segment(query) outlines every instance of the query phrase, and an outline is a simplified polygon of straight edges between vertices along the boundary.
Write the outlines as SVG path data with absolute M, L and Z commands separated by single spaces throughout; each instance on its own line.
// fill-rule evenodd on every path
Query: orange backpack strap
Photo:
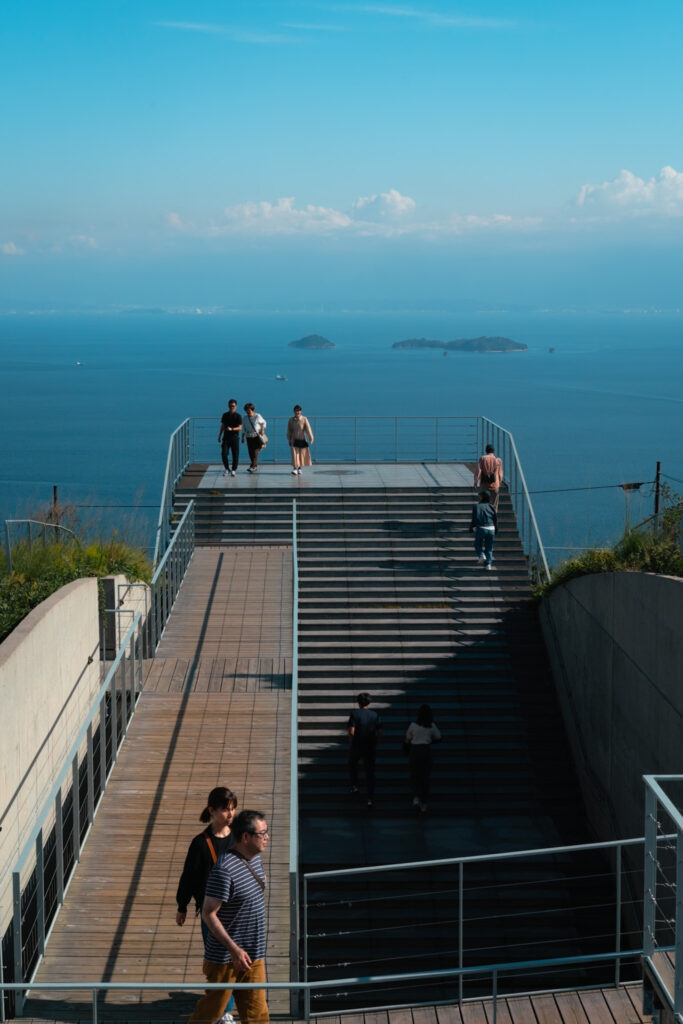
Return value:
M 206 836 L 206 841 L 209 848 L 213 863 L 215 864 L 217 860 L 217 857 L 214 846 L 209 835 Z

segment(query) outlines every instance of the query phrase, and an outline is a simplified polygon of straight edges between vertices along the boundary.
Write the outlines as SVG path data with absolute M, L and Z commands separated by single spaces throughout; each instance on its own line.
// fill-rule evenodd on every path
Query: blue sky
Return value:
M 683 8 L 679 3 L 591 2 L 348 2 L 289 0 L 128 2 L 5 0 L 0 48 L 0 308 L 35 304 L 268 306 L 321 300 L 346 305 L 481 302 L 588 306 L 678 306 L 683 219 L 683 141 L 681 126 Z

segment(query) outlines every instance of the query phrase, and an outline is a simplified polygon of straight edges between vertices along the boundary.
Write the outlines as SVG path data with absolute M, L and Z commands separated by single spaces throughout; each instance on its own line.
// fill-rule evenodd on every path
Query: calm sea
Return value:
M 465 316 L 425 313 L 378 314 L 84 315 L 0 316 L 3 380 L 1 412 L 0 518 L 27 514 L 52 496 L 52 484 L 59 484 L 60 500 L 90 505 L 138 506 L 137 521 L 147 530 L 158 507 L 169 434 L 187 416 L 219 417 L 229 396 L 254 401 L 264 416 L 286 416 L 298 401 L 309 415 L 398 415 L 413 420 L 417 432 L 425 415 L 486 415 L 514 433 L 545 543 L 554 562 L 575 547 L 610 542 L 621 534 L 627 514 L 635 524 L 652 512 L 652 488 L 649 483 L 627 499 L 617 483 L 653 480 L 657 459 L 673 488 L 683 493 L 683 446 L 681 439 L 683 363 L 683 316 L 632 314 L 598 315 L 484 312 Z M 450 355 L 446 360 L 439 351 L 393 351 L 390 344 L 407 337 L 451 338 L 501 334 L 528 344 L 528 353 L 501 355 Z M 334 351 L 304 351 L 288 348 L 288 341 L 310 333 L 320 333 L 336 343 Z M 102 511 L 106 525 L 129 518 L 128 509 Z M 287 384 L 274 381 L 277 372 L 287 375 Z

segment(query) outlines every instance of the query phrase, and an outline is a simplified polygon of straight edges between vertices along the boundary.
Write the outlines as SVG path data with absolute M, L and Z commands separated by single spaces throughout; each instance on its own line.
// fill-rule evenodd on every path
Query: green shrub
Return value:
M 22 542 L 12 547 L 13 572 L 8 575 L 5 555 L 0 560 L 0 641 L 5 638 L 30 611 L 62 586 L 82 577 L 101 577 L 113 574 L 123 574 L 130 581 L 151 581 L 152 566 L 144 551 L 120 539 L 114 534 L 111 538 L 90 543 L 84 547 L 77 539 L 59 543 L 52 541 L 44 545 L 34 542 L 29 550 L 28 543 Z
M 563 563 L 556 569 L 551 571 L 551 580 L 535 589 L 535 594 L 538 598 L 550 592 L 556 587 L 578 577 L 592 574 L 619 571 L 638 571 L 683 577 L 683 557 L 676 541 L 665 534 L 654 536 L 641 530 L 630 530 L 612 549 L 602 550 L 589 550 L 579 557 Z

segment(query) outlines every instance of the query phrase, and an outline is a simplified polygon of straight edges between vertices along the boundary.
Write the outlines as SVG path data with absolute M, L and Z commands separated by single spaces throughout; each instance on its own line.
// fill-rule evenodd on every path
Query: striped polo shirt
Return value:
M 266 878 L 261 858 L 258 854 L 250 860 L 248 868 L 243 858 L 230 851 L 218 859 L 211 871 L 206 886 L 205 895 L 221 901 L 218 917 L 229 936 L 237 945 L 246 951 L 253 961 L 265 958 L 266 929 L 265 920 L 265 893 L 250 871 L 249 867 L 266 883 Z M 209 933 L 205 946 L 205 959 L 213 963 L 228 963 L 231 959 L 229 951 Z

